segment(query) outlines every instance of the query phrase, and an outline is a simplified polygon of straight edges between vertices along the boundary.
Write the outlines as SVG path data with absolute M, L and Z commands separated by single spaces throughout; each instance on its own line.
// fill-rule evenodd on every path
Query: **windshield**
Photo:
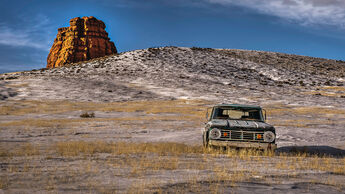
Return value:
M 263 121 L 260 109 L 247 109 L 235 108 L 237 109 L 231 108 L 224 108 L 216 107 L 218 108 L 214 108 L 213 115 L 213 119 L 223 119 L 242 120 L 261 121 Z

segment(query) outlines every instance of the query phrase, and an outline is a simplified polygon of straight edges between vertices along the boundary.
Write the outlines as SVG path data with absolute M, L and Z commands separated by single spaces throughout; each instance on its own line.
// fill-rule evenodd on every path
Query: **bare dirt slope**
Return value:
M 48 69 L 0 75 L 0 90 L 0 189 L 10 192 L 40 192 L 44 191 L 73 192 L 135 192 L 139 191 L 176 192 L 231 192 L 250 193 L 254 191 L 282 192 L 336 193 L 343 192 L 345 179 L 345 62 L 269 52 L 192 48 L 164 47 L 133 51 L 55 69 Z M 201 149 L 201 132 L 206 108 L 221 102 L 262 105 L 268 112 L 268 122 L 276 127 L 278 148 L 277 156 L 261 155 L 255 152 L 211 151 Z M 95 118 L 80 118 L 81 113 L 95 113 Z

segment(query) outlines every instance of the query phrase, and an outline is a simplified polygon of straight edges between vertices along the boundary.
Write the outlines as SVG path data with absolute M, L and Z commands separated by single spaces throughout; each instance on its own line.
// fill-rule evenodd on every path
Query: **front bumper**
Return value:
M 215 146 L 230 147 L 250 148 L 265 149 L 269 149 L 274 150 L 277 148 L 277 144 L 272 143 L 258 142 L 246 142 L 228 141 L 223 141 L 213 140 L 209 140 L 209 145 Z

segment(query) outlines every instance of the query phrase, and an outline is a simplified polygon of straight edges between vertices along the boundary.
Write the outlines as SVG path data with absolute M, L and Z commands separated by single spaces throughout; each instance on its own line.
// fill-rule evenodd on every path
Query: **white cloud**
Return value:
M 0 25 L 0 44 L 9 46 L 18 47 L 28 47 L 40 49 L 47 49 L 47 45 L 46 44 L 41 42 L 37 42 L 30 37 L 30 33 L 27 33 L 27 30 L 21 30 L 9 28 L 8 26 L 4 25 Z
M 227 5 L 234 5 L 249 8 L 257 11 L 264 14 L 275 16 L 285 19 L 297 22 L 303 25 L 328 25 L 337 26 L 341 28 L 345 28 L 345 0 L 206 0 L 211 3 L 215 3 Z
M 49 44 L 47 31 L 47 23 L 50 21 L 45 16 L 39 15 L 36 18 L 30 21 L 21 21 L 14 25 L 4 23 L 0 23 L 0 45 L 3 45 L 15 47 L 28 47 L 43 50 L 49 50 Z

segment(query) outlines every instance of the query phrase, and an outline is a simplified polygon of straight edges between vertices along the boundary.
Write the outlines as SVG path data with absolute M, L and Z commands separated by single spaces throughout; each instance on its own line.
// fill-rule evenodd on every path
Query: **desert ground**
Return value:
M 345 62 L 268 52 L 174 47 L 162 47 L 128 52 L 54 69 L 46 69 L 4 74 L 0 76 L 0 193 L 178 193 L 279 193 L 345 193 Z M 222 102 L 259 105 L 266 109 L 268 114 L 267 122 L 276 127 L 278 148 L 275 153 L 268 153 L 257 150 L 233 149 L 203 149 L 201 137 L 207 108 Z

